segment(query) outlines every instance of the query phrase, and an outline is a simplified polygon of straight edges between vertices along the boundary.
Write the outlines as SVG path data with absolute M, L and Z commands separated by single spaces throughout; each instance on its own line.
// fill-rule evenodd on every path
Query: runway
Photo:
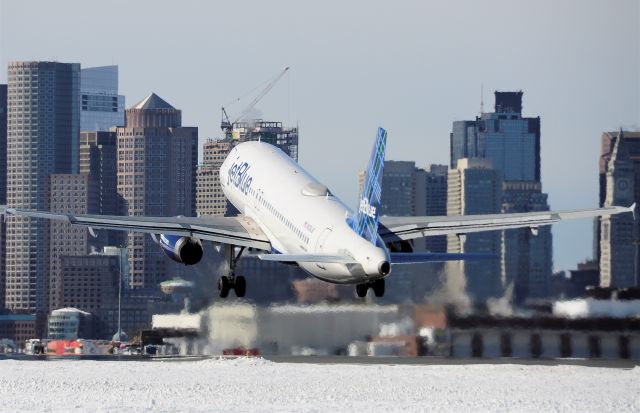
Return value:
M 256 358 L 278 363 L 309 364 L 364 365 L 403 365 L 446 366 L 477 365 L 511 365 L 534 366 L 574 366 L 621 369 L 632 369 L 640 364 L 640 360 L 624 359 L 574 359 L 570 358 L 554 359 L 495 358 L 456 358 L 427 356 L 423 357 L 343 356 L 300 356 L 278 355 L 266 355 Z M 85 360 L 125 362 L 152 362 L 156 361 L 171 362 L 189 362 L 205 360 L 234 359 L 239 358 L 235 356 L 207 355 L 181 356 L 114 356 L 108 355 L 102 356 L 44 356 L 22 355 L 0 355 L 0 360 L 9 359 L 31 361 Z
M 355 357 L 343 356 L 264 356 L 265 359 L 278 363 L 300 363 L 323 364 L 362 364 L 385 365 L 432 365 L 437 366 L 478 365 L 504 365 L 509 364 L 513 365 L 540 366 L 575 366 L 631 369 L 640 365 L 640 360 L 574 359 L 533 359 L 511 358 L 459 358 L 437 357 L 381 357 L 359 356 Z

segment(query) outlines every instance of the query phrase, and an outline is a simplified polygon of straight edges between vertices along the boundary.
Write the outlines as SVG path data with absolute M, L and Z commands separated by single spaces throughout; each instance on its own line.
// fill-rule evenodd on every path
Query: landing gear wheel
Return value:
M 244 276 L 235 276 L 234 288 L 236 295 L 236 296 L 240 298 L 245 296 L 246 292 L 246 280 Z
M 225 276 L 221 276 L 218 280 L 218 285 L 219 297 L 223 298 L 227 297 L 231 288 L 231 283 L 229 277 Z
M 359 298 L 363 298 L 366 297 L 368 289 L 368 285 L 363 283 L 364 284 L 357 284 L 355 288 L 356 294 Z
M 372 285 L 372 288 L 376 297 L 383 297 L 385 292 L 385 279 L 381 278 L 382 279 L 375 280 Z

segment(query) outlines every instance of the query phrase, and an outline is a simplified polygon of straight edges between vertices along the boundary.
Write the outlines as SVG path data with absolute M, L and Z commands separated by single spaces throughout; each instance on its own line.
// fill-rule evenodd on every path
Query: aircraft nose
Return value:
M 390 263 L 388 261 L 384 260 L 385 261 L 380 262 L 378 266 L 378 271 L 380 275 L 385 276 L 389 274 L 391 269 Z

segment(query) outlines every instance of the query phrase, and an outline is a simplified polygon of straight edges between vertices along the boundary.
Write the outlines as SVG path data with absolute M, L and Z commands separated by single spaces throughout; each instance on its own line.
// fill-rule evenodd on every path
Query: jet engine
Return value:
M 165 254 L 175 261 L 187 265 L 193 265 L 198 263 L 201 259 L 203 255 L 203 249 L 201 241 L 197 239 L 189 237 L 170 235 L 160 235 L 160 244 Z

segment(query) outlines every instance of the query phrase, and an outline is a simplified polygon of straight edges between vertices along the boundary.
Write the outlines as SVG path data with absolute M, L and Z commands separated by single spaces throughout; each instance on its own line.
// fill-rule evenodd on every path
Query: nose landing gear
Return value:
M 369 287 L 373 290 L 375 297 L 383 297 L 385 292 L 385 280 L 383 277 L 372 282 L 359 284 L 355 286 L 356 295 L 361 298 L 366 297 Z

